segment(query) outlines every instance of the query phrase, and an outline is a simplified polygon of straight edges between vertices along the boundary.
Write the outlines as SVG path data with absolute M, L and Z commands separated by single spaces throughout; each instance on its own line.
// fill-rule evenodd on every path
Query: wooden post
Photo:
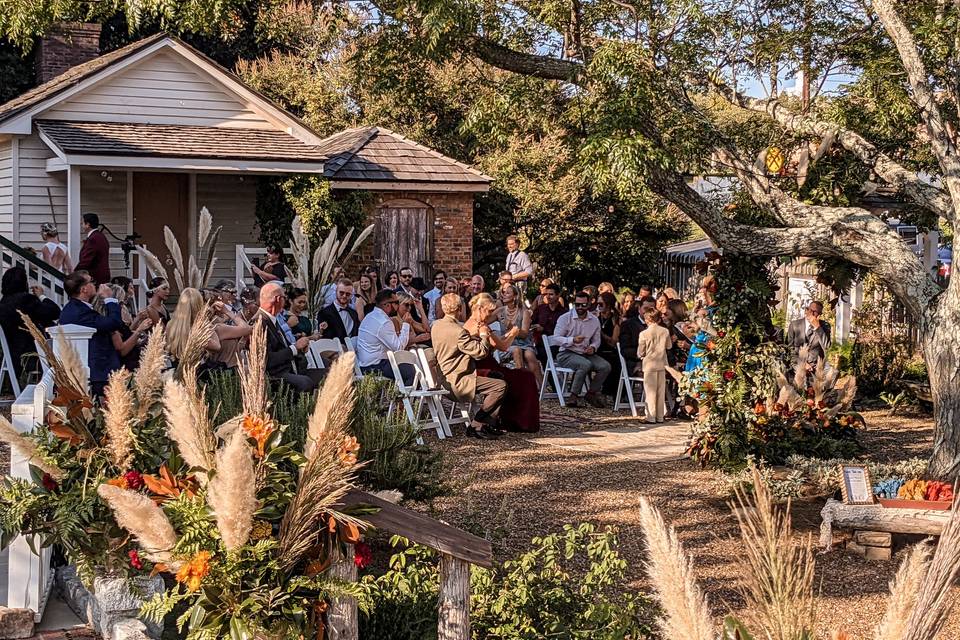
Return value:
M 442 554 L 440 562 L 440 579 L 438 629 L 438 640 L 470 640 L 470 563 L 446 554 Z
M 329 636 L 331 640 L 358 640 L 359 634 L 357 601 L 353 598 L 345 597 L 343 598 L 333 598 L 327 616 Z M 330 569 L 330 576 L 349 582 L 356 582 L 358 575 L 357 568 L 354 562 L 354 545 L 346 544 L 346 555 L 340 553 L 339 546 L 335 544 L 333 550 L 332 561 Z

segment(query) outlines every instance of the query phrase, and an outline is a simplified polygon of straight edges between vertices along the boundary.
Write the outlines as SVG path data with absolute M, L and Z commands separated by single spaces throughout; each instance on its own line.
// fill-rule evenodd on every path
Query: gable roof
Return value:
M 323 175 L 336 183 L 349 184 L 361 182 L 377 183 L 406 183 L 429 184 L 443 183 L 475 186 L 480 190 L 486 190 L 492 178 L 465 164 L 382 127 L 370 126 L 345 130 L 322 140 L 317 147 L 325 155 Z

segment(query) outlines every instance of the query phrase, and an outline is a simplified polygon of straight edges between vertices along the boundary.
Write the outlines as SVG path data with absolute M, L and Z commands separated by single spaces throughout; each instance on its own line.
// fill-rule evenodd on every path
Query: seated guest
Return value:
M 560 287 L 554 283 L 549 283 L 542 294 L 543 303 L 534 308 L 531 320 L 531 329 L 534 333 L 534 337 L 538 358 L 541 363 L 547 362 L 541 337 L 545 335 L 553 335 L 558 320 L 566 311 L 559 299 Z
M 386 273 L 385 277 L 384 288 L 396 291 L 400 285 L 399 272 L 391 270 Z
M 170 315 L 165 305 L 166 301 L 170 294 L 170 286 L 166 279 L 161 277 L 155 277 L 148 282 L 145 294 L 148 301 L 148 305 L 138 313 L 131 326 L 135 327 L 145 318 L 150 318 L 154 325 L 161 323 L 168 323 L 170 319 Z
M 316 389 L 325 374 L 326 370 L 309 368 L 304 352 L 309 348 L 310 338 L 306 336 L 295 339 L 286 324 L 279 321 L 278 317 L 284 308 L 285 295 L 282 286 L 274 282 L 267 282 L 260 290 L 260 307 L 256 321 L 265 326 L 266 346 L 266 368 L 268 376 L 272 379 L 284 381 L 299 392 L 310 392 Z
M 23 359 L 25 354 L 37 352 L 32 335 L 25 328 L 20 312 L 28 316 L 39 329 L 43 330 L 54 324 L 60 315 L 60 308 L 52 301 L 43 296 L 41 287 L 34 287 L 33 292 L 29 291 L 26 270 L 18 265 L 7 269 L 0 280 L 0 327 L 5 335 L 16 377 L 21 380 L 24 369 L 29 372 L 37 371 L 37 358 L 32 356 L 25 367 Z
M 455 278 L 447 278 L 443 286 L 442 294 L 452 293 L 460 296 L 460 282 Z M 445 316 L 440 300 L 441 296 L 436 299 L 429 314 L 433 316 L 433 322 Z M 464 301 L 458 313 L 457 321 L 464 322 L 466 319 L 466 309 L 467 303 Z
M 374 299 L 377 289 L 372 275 L 368 273 L 363 273 L 355 284 L 355 309 L 358 315 L 359 320 L 362 321 L 363 317 L 374 307 Z
M 121 367 L 119 354 L 114 347 L 112 336 L 113 332 L 121 330 L 124 324 L 119 303 L 113 296 L 109 285 L 103 284 L 97 290 L 90 275 L 86 271 L 78 270 L 69 275 L 64 281 L 64 291 L 70 298 L 60 314 L 60 325 L 75 324 L 96 329 L 94 336 L 90 339 L 88 347 L 88 364 L 90 371 L 91 393 L 98 398 L 102 397 L 110 374 Z M 101 315 L 93 309 L 91 302 L 98 293 L 103 298 L 106 315 Z
M 231 280 L 223 279 L 216 283 L 213 289 L 222 303 L 238 314 L 242 311 L 242 306 L 238 300 L 236 286 Z
M 485 288 L 485 283 L 484 279 L 481 275 L 477 274 L 470 279 L 470 285 L 469 292 L 466 297 L 470 298 L 483 292 Z
M 628 289 L 625 290 L 620 299 L 620 312 L 621 322 L 625 317 L 628 310 L 635 305 L 636 297 L 632 290 Z
M 188 287 L 181 291 L 177 304 L 170 320 L 166 326 L 166 334 L 168 350 L 174 362 L 178 362 L 183 358 L 194 323 L 197 317 L 204 312 L 206 307 L 202 293 L 197 289 Z M 205 347 L 207 357 L 215 356 L 221 349 L 221 344 L 219 332 L 215 331 L 210 337 Z M 206 370 L 208 366 L 206 360 L 201 363 L 201 370 Z
M 354 293 L 352 282 L 346 278 L 341 278 L 336 284 L 335 298 L 334 302 L 322 308 L 318 316 L 319 322 L 326 325 L 322 330 L 322 338 L 333 338 L 343 341 L 349 337 L 357 337 L 361 322 L 358 314 L 352 304 Z
M 411 334 L 407 345 L 413 345 L 417 344 L 421 345 L 430 346 L 430 329 L 427 322 L 419 319 L 426 317 L 420 302 L 412 296 L 402 292 L 398 292 L 397 295 L 399 303 L 398 308 L 398 316 L 402 322 L 409 324 L 411 328 Z
M 531 328 L 531 313 L 520 301 L 519 291 L 515 285 L 507 284 L 502 287 L 500 294 L 500 300 L 503 306 L 499 308 L 496 319 L 504 333 L 516 326 L 517 333 L 512 345 L 506 352 L 511 356 L 515 369 L 527 369 L 532 372 L 538 389 L 542 382 L 542 371 L 537 356 L 537 352 Z
M 492 318 L 495 307 L 491 305 L 476 305 L 471 318 L 478 324 L 478 336 L 472 336 L 457 319 L 463 301 L 458 294 L 449 293 L 442 296 L 440 302 L 445 315 L 434 324 L 431 331 L 433 347 L 438 366 L 443 376 L 443 383 L 458 402 L 472 402 L 478 393 L 483 395 L 483 402 L 466 431 L 467 436 L 490 440 L 497 435 L 493 428 L 497 425 L 499 411 L 507 389 L 504 380 L 491 377 L 478 377 L 477 372 L 477 362 L 487 357 L 491 353 L 490 332 L 487 324 Z
M 395 291 L 413 295 L 412 283 L 415 277 L 411 267 L 402 267 L 399 272 L 399 284 Z
M 427 288 L 426 282 L 421 277 L 414 277 L 410 282 L 408 295 L 412 298 L 414 302 L 411 309 L 411 315 L 417 322 L 429 327 L 428 312 L 428 308 L 424 306 L 425 300 L 423 296 Z
M 551 278 L 543 278 L 540 283 L 538 295 L 534 298 L 530 308 L 534 310 L 542 304 L 545 303 L 544 296 L 546 291 L 549 286 L 557 283 Z M 566 307 L 566 303 L 561 295 L 560 297 L 561 288 L 557 284 L 557 300 L 562 307 Z
M 637 293 L 637 299 L 642 299 L 647 297 L 651 297 L 653 292 L 653 287 L 649 285 L 641 285 Z
M 335 266 L 332 270 L 330 282 L 321 288 L 321 296 L 323 300 L 323 306 L 327 306 L 332 304 L 336 301 L 337 286 L 340 280 L 345 278 L 345 270 L 339 266 Z M 352 296 L 349 304 L 355 304 Z
M 564 314 L 558 319 L 553 337 L 560 347 L 557 361 L 559 365 L 574 370 L 572 386 L 572 396 L 568 406 L 578 407 L 584 399 L 591 405 L 599 408 L 606 405 L 600 394 L 603 385 L 611 370 L 610 364 L 596 353 L 601 341 L 601 327 L 599 319 L 589 312 L 590 299 L 586 291 L 576 293 L 574 309 Z M 582 390 L 590 374 L 594 374 L 585 397 Z
M 620 349 L 625 361 L 629 375 L 636 375 L 636 366 L 639 361 L 636 355 L 641 332 L 646 328 L 646 324 L 642 320 L 640 316 L 640 310 L 635 304 L 625 311 L 625 316 L 620 325 L 619 336 L 619 341 Z
M 599 294 L 598 307 L 598 318 L 601 324 L 601 342 L 596 354 L 604 358 L 611 366 L 611 371 L 604 383 L 602 392 L 611 396 L 615 395 L 619 384 L 620 368 L 620 360 L 616 350 L 620 333 L 620 324 L 619 307 L 612 291 L 607 290 Z
M 411 328 L 409 324 L 401 321 L 398 315 L 399 300 L 395 291 L 385 288 L 375 296 L 375 307 L 360 324 L 356 342 L 356 355 L 358 364 L 364 373 L 374 372 L 390 379 L 394 379 L 394 373 L 387 357 L 387 352 L 405 350 L 408 344 Z M 401 364 L 400 371 L 403 383 L 409 386 L 414 380 L 415 370 L 411 365 Z
M 220 349 L 209 356 L 213 364 L 211 368 L 220 368 L 233 369 L 240 365 L 239 356 L 240 352 L 246 349 L 253 327 L 247 322 L 242 313 L 238 313 L 232 307 L 222 300 L 216 300 L 210 306 L 213 316 L 214 329 L 220 343 Z
M 306 312 L 307 306 L 307 293 L 305 289 L 297 287 L 287 286 L 286 291 L 287 298 L 285 310 L 282 314 L 283 321 L 287 324 L 295 338 L 313 335 L 313 324 L 309 316 Z
M 586 285 L 582 290 L 588 297 L 589 306 L 588 307 L 588 311 L 595 316 L 597 315 L 598 294 L 598 287 L 591 285 Z
M 604 293 L 610 293 L 615 295 L 616 292 L 612 283 L 606 281 L 601 283 L 597 288 L 597 292 L 598 296 Z

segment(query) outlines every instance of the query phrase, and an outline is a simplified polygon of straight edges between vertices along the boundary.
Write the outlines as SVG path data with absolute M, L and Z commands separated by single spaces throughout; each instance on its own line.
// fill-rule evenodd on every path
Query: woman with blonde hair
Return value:
M 211 313 L 214 326 L 214 330 L 205 346 L 209 358 L 217 361 L 226 341 L 236 341 L 251 334 L 252 328 L 245 320 L 220 301 L 214 302 L 208 308 L 204 303 L 202 293 L 194 288 L 186 288 L 181 292 L 176 308 L 166 329 L 167 345 L 172 358 L 177 361 L 183 357 L 194 322 L 201 313 Z M 233 363 L 223 363 L 227 366 L 236 366 L 235 349 L 233 349 Z M 234 324 L 227 324 L 228 320 Z
M 518 331 L 517 335 L 507 353 L 512 357 L 515 369 L 528 369 L 534 374 L 538 389 L 542 382 L 542 374 L 530 328 L 531 320 L 531 313 L 519 302 L 520 296 L 518 288 L 511 284 L 505 284 L 501 287 L 500 300 L 503 305 L 498 309 L 497 318 L 503 332 L 516 327 Z
M 441 296 L 438 296 L 434 305 L 434 316 L 435 320 L 442 319 L 445 315 L 440 300 L 445 294 L 454 293 L 460 296 L 460 281 L 452 277 L 447 277 L 444 286 Z M 458 311 L 458 315 L 457 320 L 462 323 L 466 321 L 466 310 L 469 306 L 467 301 L 463 300 L 461 295 L 462 303 Z
M 411 328 L 411 334 L 407 345 L 429 343 L 431 339 L 429 327 L 426 322 L 422 306 L 414 297 L 402 291 L 398 291 L 396 295 L 398 300 L 398 316 L 402 322 L 409 324 Z M 420 315 L 421 321 L 415 321 L 412 311 L 417 310 Z

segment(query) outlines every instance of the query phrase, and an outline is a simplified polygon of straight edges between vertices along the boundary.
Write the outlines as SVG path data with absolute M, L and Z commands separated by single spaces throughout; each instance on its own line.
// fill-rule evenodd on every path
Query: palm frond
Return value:
M 201 249 L 205 247 L 211 230 L 213 221 L 212 216 L 205 205 L 201 209 L 198 224 L 198 245 Z

